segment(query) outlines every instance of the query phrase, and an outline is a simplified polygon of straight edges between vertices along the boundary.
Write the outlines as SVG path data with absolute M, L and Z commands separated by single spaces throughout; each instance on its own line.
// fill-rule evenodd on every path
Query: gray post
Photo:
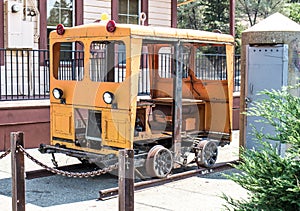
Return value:
M 174 153 L 174 160 L 177 161 L 179 160 L 181 153 L 181 145 L 182 115 L 182 76 L 183 72 L 182 71 L 183 67 L 182 52 L 182 47 L 179 42 L 176 46 L 176 54 L 174 71 L 173 80 L 173 114 L 172 118 L 173 130 L 172 137 L 173 141 Z M 176 167 L 180 165 L 174 162 L 174 167 Z
M 134 151 L 129 149 L 119 150 L 119 178 L 118 182 L 119 188 L 119 211 L 134 211 Z
M 25 184 L 24 165 L 24 157 L 23 153 L 16 147 L 19 145 L 23 146 L 23 132 L 13 132 L 10 134 L 11 148 L 11 157 L 12 179 L 12 211 L 25 211 Z

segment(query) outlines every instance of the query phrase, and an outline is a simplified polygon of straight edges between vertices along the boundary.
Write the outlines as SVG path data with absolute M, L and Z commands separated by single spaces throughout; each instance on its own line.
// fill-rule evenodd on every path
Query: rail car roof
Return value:
M 230 35 L 226 34 L 217 33 L 197 30 L 187 29 L 183 29 L 164 27 L 143 26 L 139 25 L 125 24 L 116 24 L 116 30 L 113 32 L 108 32 L 106 29 L 106 21 L 101 23 L 93 23 L 72 27 L 68 28 L 68 27 L 65 28 L 65 32 L 63 35 L 59 35 L 54 31 L 51 32 L 50 37 L 52 39 L 58 39 L 75 40 L 79 38 L 96 37 L 112 37 L 110 36 L 119 37 L 129 36 L 133 37 L 156 38 L 178 39 L 192 40 L 194 41 L 198 40 L 207 41 L 223 42 L 234 43 L 234 37 Z

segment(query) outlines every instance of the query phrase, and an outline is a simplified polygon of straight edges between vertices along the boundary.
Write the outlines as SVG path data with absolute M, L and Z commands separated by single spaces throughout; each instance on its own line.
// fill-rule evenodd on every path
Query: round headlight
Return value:
M 103 95 L 103 99 L 106 104 L 112 104 L 114 97 L 113 93 L 109 92 L 105 92 Z
M 54 97 L 54 98 L 59 99 L 61 99 L 63 95 L 63 91 L 62 90 L 58 88 L 54 88 L 52 92 L 52 93 Z

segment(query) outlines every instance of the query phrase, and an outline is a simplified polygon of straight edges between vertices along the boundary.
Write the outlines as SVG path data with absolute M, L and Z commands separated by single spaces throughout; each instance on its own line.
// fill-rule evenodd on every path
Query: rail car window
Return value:
M 125 44 L 121 41 L 96 41 L 91 43 L 90 50 L 90 80 L 98 82 L 123 82 L 126 76 L 126 51 Z
M 81 108 L 75 108 L 74 111 L 75 129 L 75 133 L 78 144 L 83 147 L 87 145 L 87 141 L 90 140 L 97 141 L 101 141 L 102 128 L 101 124 L 101 120 L 102 116 L 101 115 L 101 111 L 98 111 Z
M 63 42 L 61 43 L 56 43 L 53 48 L 54 48 L 53 53 L 54 63 L 53 68 L 54 66 L 53 73 L 54 77 L 59 80 L 72 80 L 79 81 L 83 79 L 84 69 L 84 50 L 69 50 L 64 47 L 67 46 L 73 46 L 75 47 L 79 45 L 82 46 L 84 45 L 80 42 Z
M 177 56 L 174 55 L 174 48 L 172 47 L 164 47 L 160 48 L 159 53 L 159 57 L 158 61 L 159 63 L 158 68 L 158 73 L 161 78 L 172 78 L 172 74 L 175 70 L 176 67 L 175 64 L 176 59 L 178 59 L 179 63 L 178 63 L 182 69 L 182 75 L 183 79 L 188 77 L 188 70 L 190 66 L 190 56 L 191 50 L 189 47 L 185 46 L 180 46 L 182 47 L 180 51 L 180 58 L 179 58 L 173 59 Z
M 188 76 L 188 70 L 190 69 L 192 60 L 191 61 L 191 57 L 192 47 L 188 45 L 184 46 L 182 46 L 181 55 L 181 59 L 180 63 L 181 61 L 182 74 L 182 78 L 187 78 Z
M 172 60 L 174 57 L 174 51 L 172 47 L 161 47 L 158 53 L 158 73 L 161 78 L 171 78 L 172 76 Z
M 195 71 L 195 75 L 198 79 L 209 80 L 226 80 L 227 78 L 226 54 L 226 52 L 225 45 L 214 46 L 210 45 L 206 45 L 204 46 L 199 46 L 196 50 L 196 58 Z
M 139 79 L 138 90 L 138 94 L 141 95 L 149 95 L 150 93 L 150 83 L 149 66 L 149 55 L 147 46 L 143 46 L 141 55 L 140 64 Z

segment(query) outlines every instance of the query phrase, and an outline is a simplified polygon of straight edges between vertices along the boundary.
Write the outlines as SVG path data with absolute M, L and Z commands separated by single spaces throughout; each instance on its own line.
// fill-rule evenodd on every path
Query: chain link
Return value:
M 54 167 L 50 167 L 42 163 L 36 159 L 26 152 L 24 148 L 20 145 L 18 145 L 19 150 L 28 158 L 31 160 L 35 163 L 48 171 L 52 172 L 52 173 L 64 176 L 76 178 L 81 178 L 86 177 L 84 178 L 90 177 L 99 176 L 107 173 L 117 169 L 118 167 L 118 163 L 115 164 L 99 170 L 88 172 L 73 172 L 65 171 L 53 168 Z
M 6 151 L 1 155 L 0 156 L 0 160 L 8 155 L 8 154 L 12 151 L 9 149 Z

